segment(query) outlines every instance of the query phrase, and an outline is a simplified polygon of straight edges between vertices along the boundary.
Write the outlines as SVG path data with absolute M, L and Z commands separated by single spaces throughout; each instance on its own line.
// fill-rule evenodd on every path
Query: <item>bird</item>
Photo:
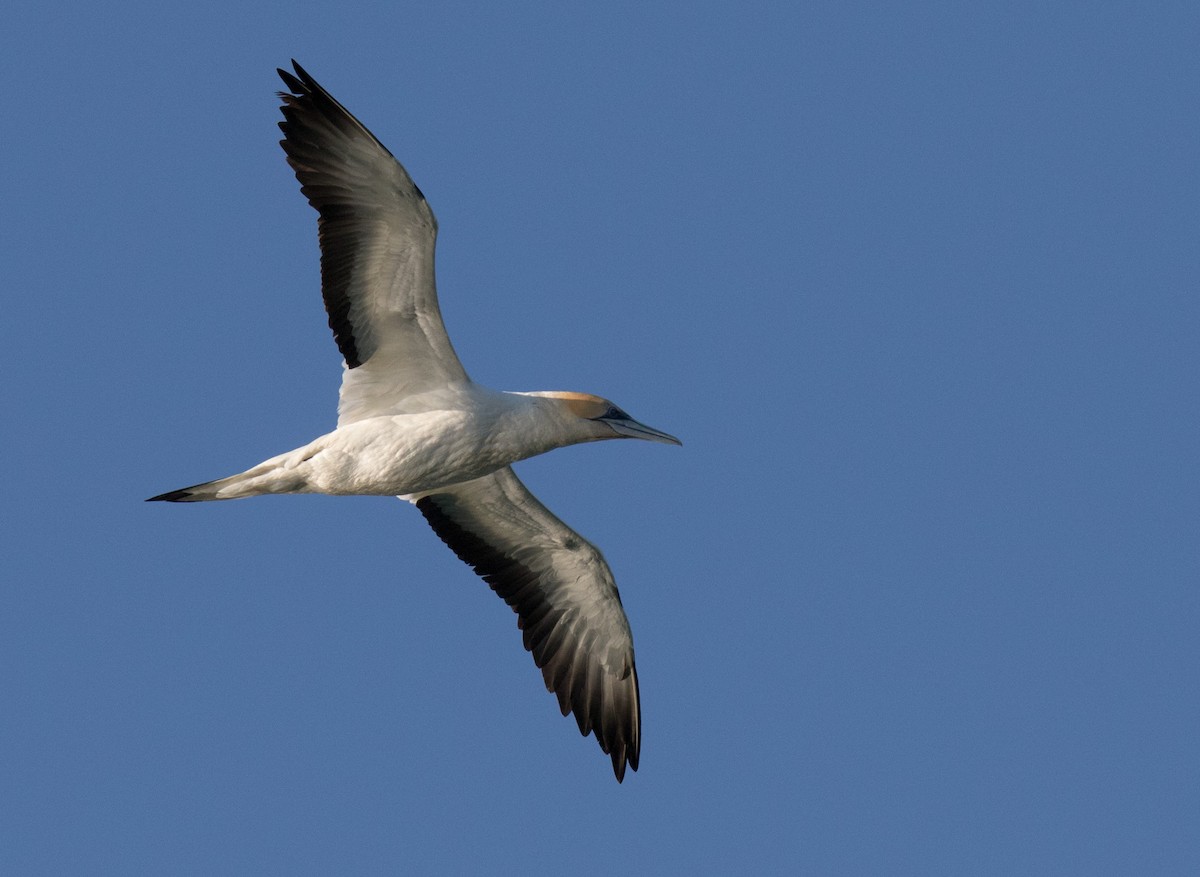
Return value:
M 638 768 L 641 740 L 641 706 L 631 630 L 610 567 L 599 550 L 540 503 L 512 471 L 515 462 L 575 443 L 628 438 L 680 445 L 678 438 L 639 422 L 614 403 L 594 394 L 562 391 L 500 392 L 472 381 L 458 358 L 442 321 L 435 287 L 434 256 L 438 223 L 424 195 L 383 143 L 293 59 L 293 72 L 277 69 L 287 91 L 280 91 L 282 148 L 309 204 L 317 211 L 322 293 L 329 325 L 343 361 L 336 428 L 303 446 L 271 458 L 241 473 L 153 496 L 146 501 L 205 502 L 274 494 L 385 495 L 413 503 L 440 539 L 514 610 L 524 643 L 564 716 L 573 713 L 581 735 L 593 734 L 619 782 Z

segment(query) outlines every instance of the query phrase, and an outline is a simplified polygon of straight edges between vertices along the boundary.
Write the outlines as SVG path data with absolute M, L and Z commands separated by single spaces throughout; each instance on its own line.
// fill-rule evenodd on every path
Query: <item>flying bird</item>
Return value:
M 677 438 L 640 423 L 608 399 L 578 391 L 498 392 L 471 381 L 454 350 L 441 319 L 433 275 L 437 221 L 421 190 L 383 144 L 293 60 L 294 73 L 277 70 L 288 91 L 280 92 L 284 151 L 308 201 L 318 213 L 322 292 L 331 330 L 344 362 L 336 429 L 299 448 L 271 458 L 239 474 L 158 495 L 147 501 L 200 502 L 270 494 L 395 495 L 416 505 L 438 536 L 515 610 L 524 641 L 564 716 L 572 712 L 583 736 L 593 732 L 620 783 L 627 767 L 638 770 L 641 717 L 632 635 L 610 568 L 597 548 L 565 524 L 533 496 L 512 471 L 511 463 L 574 443 L 630 437 L 679 445 Z

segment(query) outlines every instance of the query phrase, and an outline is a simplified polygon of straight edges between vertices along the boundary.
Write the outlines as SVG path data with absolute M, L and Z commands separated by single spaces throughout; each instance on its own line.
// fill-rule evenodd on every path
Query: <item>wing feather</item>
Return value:
M 331 330 L 346 364 L 338 412 L 340 424 L 388 412 L 406 396 L 468 380 L 444 327 L 436 294 L 434 262 L 437 222 L 420 189 L 381 142 L 293 60 L 295 72 L 277 71 L 290 92 L 281 92 L 284 139 L 280 142 L 309 202 L 318 212 L 323 296 Z
M 599 551 L 545 508 L 523 485 L 509 467 L 487 476 L 423 497 L 415 503 L 440 538 L 516 611 L 526 650 L 530 650 L 549 690 L 556 694 L 563 716 L 573 711 L 581 734 L 594 733 L 602 750 L 610 756 L 616 778 L 622 781 L 627 765 L 636 771 L 640 749 L 640 706 L 632 636 L 611 571 Z

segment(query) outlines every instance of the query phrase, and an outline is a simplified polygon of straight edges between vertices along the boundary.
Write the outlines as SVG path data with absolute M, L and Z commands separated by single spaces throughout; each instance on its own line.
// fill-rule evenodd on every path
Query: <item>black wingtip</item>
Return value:
M 146 502 L 159 501 L 175 502 L 186 501 L 192 496 L 192 492 L 186 489 L 181 489 L 158 495 L 147 499 Z
M 312 77 L 295 59 L 291 59 L 294 73 L 281 68 L 277 68 L 277 73 L 291 92 L 297 97 L 307 93 L 323 93 L 324 89 Z
M 281 68 L 277 68 L 277 73 L 288 90 L 287 96 L 291 97 L 302 94 L 306 91 L 302 82 L 295 77 L 292 73 Z M 280 96 L 284 97 L 286 93 L 280 92 Z
M 635 773 L 638 769 L 638 754 L 636 748 L 628 749 L 623 745 L 618 745 L 611 750 L 610 756 L 615 777 L 618 783 L 623 783 L 627 767 Z

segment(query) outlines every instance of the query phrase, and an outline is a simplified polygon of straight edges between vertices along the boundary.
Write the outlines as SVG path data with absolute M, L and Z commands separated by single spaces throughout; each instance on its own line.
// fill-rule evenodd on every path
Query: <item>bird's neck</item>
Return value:
M 550 394 L 537 393 L 511 392 L 503 394 L 508 398 L 507 410 L 498 423 L 498 429 L 503 435 L 503 440 L 520 446 L 523 451 L 528 449 L 522 458 L 539 454 L 561 447 L 594 440 L 600 437 L 596 435 L 591 423 L 576 416 L 561 400 Z

